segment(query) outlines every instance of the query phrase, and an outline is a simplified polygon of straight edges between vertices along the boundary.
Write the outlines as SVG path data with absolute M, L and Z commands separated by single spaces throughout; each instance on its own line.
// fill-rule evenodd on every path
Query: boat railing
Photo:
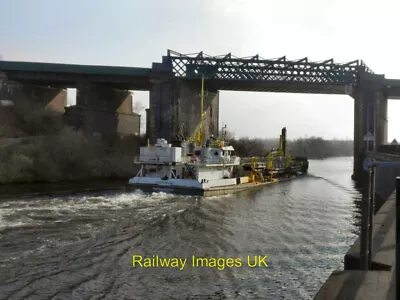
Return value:
M 235 164 L 240 164 L 240 157 L 236 156 L 232 156 L 230 157 L 224 157 L 221 159 L 221 163 L 226 164 L 232 164 L 237 165 Z
M 146 161 L 142 160 L 138 157 L 133 159 L 133 164 L 148 165 L 169 165 L 173 164 L 172 162 L 168 162 L 162 161 L 161 162 L 157 161 Z
M 244 158 L 241 158 L 241 163 L 243 164 L 247 164 L 252 163 L 252 160 L 254 157 L 248 157 Z M 268 161 L 266 157 L 255 157 L 256 158 L 256 162 L 263 163 L 267 163 L 267 161 Z
M 237 156 L 234 156 L 230 157 L 230 163 L 235 165 L 239 165 L 241 161 L 241 158 Z

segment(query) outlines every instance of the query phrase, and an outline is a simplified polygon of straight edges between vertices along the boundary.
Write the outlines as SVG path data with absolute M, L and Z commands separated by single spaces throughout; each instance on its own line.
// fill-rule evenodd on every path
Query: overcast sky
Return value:
M 13 60 L 151 67 L 151 63 L 160 61 L 169 48 L 182 53 L 204 52 L 211 55 L 218 55 L 228 53 L 243 57 L 258 54 L 265 58 L 274 58 L 286 55 L 288 59 L 298 59 L 306 56 L 315 61 L 333 58 L 340 63 L 362 58 L 375 73 L 385 74 L 386 78 L 400 78 L 399 28 L 398 14 L 400 10 L 400 0 L 382 0 L 378 2 L 370 0 L 281 0 L 277 1 L 259 0 L 148 0 L 144 1 L 128 0 L 65 1 L 43 0 L 0 0 L 0 53 L 5 60 Z M 287 126 L 289 138 L 308 136 L 321 136 L 325 138 L 353 138 L 353 125 L 354 101 L 348 96 L 297 94 L 254 93 L 222 91 L 220 97 L 220 125 L 226 124 L 238 136 L 270 137 L 279 135 L 281 126 Z M 391 100 L 389 104 L 389 140 L 400 137 L 400 100 Z M 135 99 L 148 107 L 148 92 L 135 93 Z

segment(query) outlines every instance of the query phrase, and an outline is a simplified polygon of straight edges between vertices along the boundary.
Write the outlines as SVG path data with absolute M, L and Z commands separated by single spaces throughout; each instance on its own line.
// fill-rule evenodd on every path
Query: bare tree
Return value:
M 135 101 L 133 105 L 133 112 L 137 113 L 138 114 L 143 114 L 145 107 L 141 102 Z
M 135 101 L 133 104 L 133 112 L 138 114 L 141 115 L 140 120 L 140 128 L 146 128 L 146 120 L 145 105 L 144 105 L 140 102 L 139 101 Z
M 225 135 L 226 134 L 225 138 L 228 140 L 236 138 L 235 137 L 235 133 L 234 131 L 226 130 L 226 131 Z

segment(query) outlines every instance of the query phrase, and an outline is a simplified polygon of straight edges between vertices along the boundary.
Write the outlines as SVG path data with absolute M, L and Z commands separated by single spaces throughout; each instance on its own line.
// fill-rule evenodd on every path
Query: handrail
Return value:
M 361 228 L 360 239 L 360 258 L 361 268 L 365 270 L 370 270 L 372 265 L 372 241 L 373 219 L 373 212 L 375 189 L 375 174 L 376 167 L 387 168 L 393 168 L 400 169 L 400 162 L 377 161 L 369 157 L 364 160 L 364 170 L 369 172 L 369 178 L 368 201 L 362 203 Z M 399 263 L 400 255 L 400 182 L 400 177 L 396 177 L 396 254 L 396 283 L 400 285 L 400 267 Z
M 400 295 L 400 294 L 398 290 L 400 286 L 400 177 L 396 177 L 396 246 L 395 261 L 396 275 L 395 273 L 396 279 L 396 299 L 399 299 Z

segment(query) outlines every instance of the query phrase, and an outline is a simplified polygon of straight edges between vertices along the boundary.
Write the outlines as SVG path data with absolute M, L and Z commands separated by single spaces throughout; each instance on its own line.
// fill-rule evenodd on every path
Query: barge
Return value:
M 239 157 L 234 154 L 235 148 L 226 141 L 226 129 L 221 131 L 221 136 L 217 138 L 212 135 L 205 139 L 203 133 L 204 114 L 203 110 L 204 94 L 204 78 L 202 78 L 201 95 L 201 118 L 198 130 L 195 138 L 182 139 L 171 145 L 167 140 L 159 138 L 153 146 L 148 143 L 147 147 L 140 147 L 139 159 L 134 163 L 139 164 L 140 169 L 136 176 L 130 179 L 128 183 L 128 189 L 135 189 L 147 192 L 161 192 L 190 195 L 209 196 L 227 194 L 261 186 L 272 184 L 293 179 L 306 174 L 308 169 L 308 161 L 306 157 L 297 157 L 293 158 L 286 154 L 286 128 L 282 129 L 278 149 L 273 149 L 264 157 L 258 158 L 254 157 L 243 163 Z
M 155 145 L 150 145 L 140 148 L 139 160 L 135 163 L 140 165 L 140 169 L 136 176 L 129 180 L 128 188 L 140 190 L 147 192 L 163 192 L 176 194 L 206 196 L 223 195 L 294 179 L 306 174 L 308 170 L 308 161 L 306 157 L 291 157 L 286 154 L 286 128 L 282 128 L 279 147 L 270 151 L 265 157 L 253 158 L 242 161 L 240 157 L 234 155 L 234 147 L 222 139 L 215 139 L 212 135 L 203 145 L 190 141 L 181 141 L 179 146 L 173 146 L 164 139 L 158 139 Z

